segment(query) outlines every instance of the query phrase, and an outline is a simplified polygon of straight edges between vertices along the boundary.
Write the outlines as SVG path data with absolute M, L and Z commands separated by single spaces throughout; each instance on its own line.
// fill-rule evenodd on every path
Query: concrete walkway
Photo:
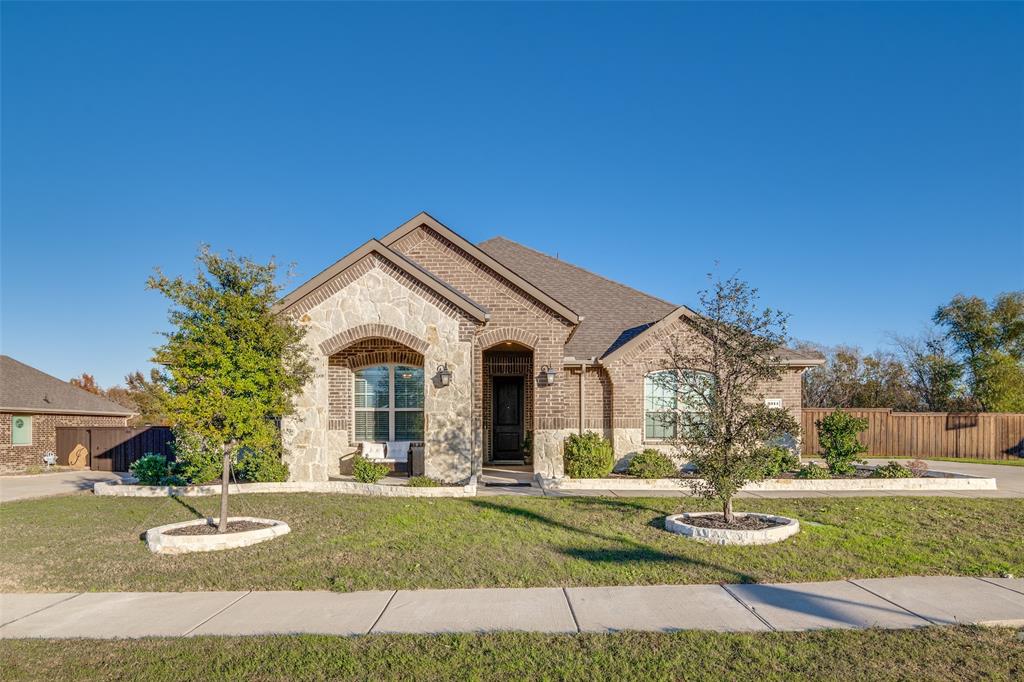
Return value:
M 6 476 L 0 477 L 0 503 L 24 499 L 53 496 L 77 492 L 92 492 L 93 484 L 100 481 L 114 481 L 127 476 L 129 474 L 86 470 L 87 471 L 69 471 L 54 473 Z
M 508 631 L 559 633 L 674 630 L 757 631 L 879 627 L 892 629 L 954 624 L 1024 626 L 1024 579 L 952 577 L 907 577 L 809 583 L 439 590 L 353 592 L 251 592 L 0 594 L 0 638 L 119 638 L 153 636 L 232 635 L 311 633 L 342 635 Z

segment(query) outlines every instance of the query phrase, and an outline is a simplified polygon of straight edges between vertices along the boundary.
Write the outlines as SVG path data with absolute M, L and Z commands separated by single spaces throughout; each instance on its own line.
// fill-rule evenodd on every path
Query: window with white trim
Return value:
M 644 419 L 646 440 L 667 440 L 675 438 L 680 422 L 695 423 L 695 417 L 706 411 L 706 402 L 700 393 L 710 391 L 715 379 L 710 373 L 691 370 L 680 372 L 672 369 L 647 373 L 644 380 Z
M 11 445 L 32 445 L 32 416 L 28 415 L 13 415 L 11 422 Z
M 367 367 L 354 371 L 354 404 L 355 412 L 354 441 L 422 441 L 424 429 L 423 409 L 424 403 L 424 372 L 422 368 L 396 364 L 386 364 Z

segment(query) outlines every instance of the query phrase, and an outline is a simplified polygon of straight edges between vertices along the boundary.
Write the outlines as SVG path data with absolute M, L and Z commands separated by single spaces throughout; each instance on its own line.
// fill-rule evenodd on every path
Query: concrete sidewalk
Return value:
M 692 629 L 728 631 L 808 630 L 826 628 L 910 628 L 938 624 L 976 624 L 1024 626 L 1024 579 L 949 577 L 907 577 L 810 583 L 550 588 L 387 591 L 344 593 L 318 592 L 247 592 L 0 594 L 0 638 L 120 638 L 154 636 L 243 635 L 310 633 L 342 635 L 405 633 L 483 632 L 507 630 L 556 633 L 611 632 L 624 630 L 667 631 Z

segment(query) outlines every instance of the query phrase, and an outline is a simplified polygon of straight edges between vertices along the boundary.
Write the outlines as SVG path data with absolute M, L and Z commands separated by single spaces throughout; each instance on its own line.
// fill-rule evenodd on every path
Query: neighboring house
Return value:
M 56 452 L 56 428 L 66 426 L 75 427 L 126 426 L 132 411 L 124 407 L 29 366 L 5 355 L 0 355 L 0 471 L 18 471 L 30 466 L 44 465 L 43 456 L 49 452 Z
M 316 375 L 297 402 L 297 413 L 281 422 L 286 458 L 294 480 L 322 480 L 338 472 L 360 443 L 391 443 L 389 450 L 401 453 L 411 444 L 425 446 L 425 474 L 446 481 L 463 481 L 491 462 L 521 461 L 531 448 L 534 471 L 549 477 L 563 474 L 562 443 L 569 434 L 591 429 L 610 439 L 620 460 L 644 448 L 663 444 L 670 435 L 653 412 L 655 384 L 648 375 L 662 368 L 665 335 L 688 332 L 688 309 L 635 290 L 500 237 L 474 245 L 423 212 L 380 239 L 369 241 L 285 297 L 279 305 L 305 324 Z M 768 397 L 800 418 L 801 376 L 806 368 L 823 363 L 821 356 L 784 349 L 780 353 L 785 377 L 768 391 Z

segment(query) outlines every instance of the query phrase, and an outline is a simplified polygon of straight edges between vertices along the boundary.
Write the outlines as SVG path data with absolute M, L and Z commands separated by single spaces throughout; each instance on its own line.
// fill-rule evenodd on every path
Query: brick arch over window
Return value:
M 343 331 L 320 343 L 320 350 L 326 355 L 332 355 L 356 342 L 371 338 L 382 338 L 399 343 L 421 354 L 425 354 L 430 346 L 427 342 L 406 331 L 390 325 L 379 323 L 374 323 L 356 326 Z
M 413 350 L 403 344 L 379 337 L 357 341 L 331 356 L 329 360 L 330 366 L 345 366 L 352 370 L 361 369 L 369 366 L 381 364 L 398 364 L 419 367 L 424 367 L 424 355 Z
M 481 350 L 486 350 L 494 346 L 508 341 L 512 341 L 534 349 L 538 347 L 540 339 L 538 335 L 534 333 L 520 328 L 512 327 L 497 327 L 499 328 L 489 329 L 478 336 L 477 339 L 478 345 Z

